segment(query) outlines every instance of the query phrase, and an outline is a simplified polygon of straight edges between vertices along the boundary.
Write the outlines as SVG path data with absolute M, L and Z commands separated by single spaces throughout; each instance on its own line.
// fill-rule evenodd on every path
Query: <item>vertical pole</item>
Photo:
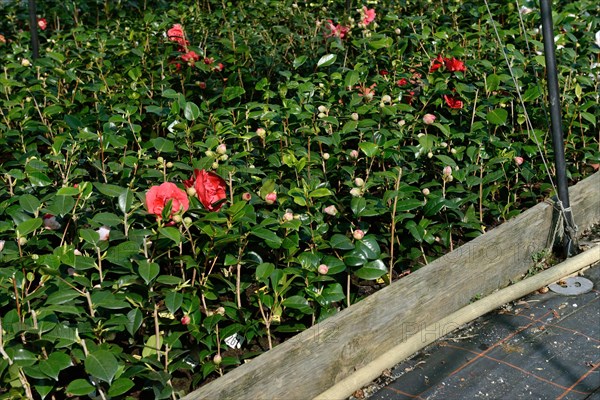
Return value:
M 33 54 L 32 57 L 35 61 L 39 56 L 39 46 L 37 18 L 36 13 L 37 15 L 35 0 L 28 0 L 29 16 L 29 21 L 31 37 L 32 49 Z
M 563 249 L 567 257 L 574 254 L 574 243 L 575 227 L 570 206 L 564 149 L 564 138 L 562 129 L 561 112 L 555 52 L 553 26 L 551 4 L 551 0 L 540 0 L 543 40 L 545 57 L 547 81 L 550 107 L 551 125 L 551 129 L 554 152 L 558 198 L 562 205 L 560 212 L 564 212 L 564 223 L 565 233 L 563 236 Z

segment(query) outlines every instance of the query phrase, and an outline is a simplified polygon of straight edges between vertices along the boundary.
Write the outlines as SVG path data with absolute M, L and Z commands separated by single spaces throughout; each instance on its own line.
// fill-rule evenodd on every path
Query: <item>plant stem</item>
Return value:
M 394 253 L 395 231 L 395 224 L 396 210 L 398 199 L 398 194 L 399 186 L 402 174 L 402 169 L 403 168 L 399 167 L 397 180 L 396 180 L 394 189 L 396 193 L 395 197 L 392 211 L 391 228 L 390 251 L 389 276 L 388 275 L 390 285 L 392 283 L 394 259 Z

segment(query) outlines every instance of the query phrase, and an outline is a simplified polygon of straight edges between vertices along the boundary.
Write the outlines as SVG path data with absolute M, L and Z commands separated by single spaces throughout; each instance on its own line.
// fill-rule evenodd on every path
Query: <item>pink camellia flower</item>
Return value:
M 365 234 L 364 233 L 362 230 L 358 229 L 356 230 L 354 230 L 353 235 L 354 239 L 358 240 L 362 240 L 363 239 Z
M 461 109 L 463 108 L 463 104 L 462 100 L 456 98 L 448 95 L 444 95 L 443 97 L 446 103 L 450 108 L 455 109 Z
M 318 266 L 318 270 L 319 274 L 324 275 L 328 273 L 329 269 L 327 265 L 325 264 L 321 264 Z
M 524 161 L 523 157 L 517 156 L 515 158 L 514 156 L 514 161 L 518 166 L 522 165 Z
M 61 228 L 61 224 L 59 223 L 54 215 L 50 214 L 46 214 L 43 218 L 43 224 L 46 229 L 51 230 L 57 230 Z
M 463 72 L 467 70 L 463 62 L 454 58 L 444 58 L 444 63 L 446 70 L 450 72 L 459 71 Z
M 375 94 L 375 88 L 377 84 L 373 83 L 369 88 L 365 85 L 356 86 L 359 91 L 358 96 L 363 97 L 368 102 L 372 100 Z
M 432 114 L 425 114 L 423 117 L 423 121 L 426 125 L 430 125 L 434 123 L 436 119 L 436 116 Z
M 183 28 L 181 24 L 175 24 L 167 31 L 167 35 L 168 39 L 177 43 L 182 47 L 185 48 L 189 43 L 185 38 L 185 34 L 183 30 Z
M 152 186 L 146 194 L 146 203 L 148 212 L 155 215 L 159 220 L 162 216 L 163 209 L 167 206 L 168 202 L 171 202 L 171 218 L 176 214 L 187 211 L 189 207 L 189 202 L 186 191 L 179 188 L 176 184 L 169 182 L 165 182 L 158 186 Z
M 289 222 L 293 220 L 294 218 L 294 214 L 291 212 L 289 211 L 285 213 L 282 218 L 284 222 Z
M 376 17 L 376 13 L 374 9 L 369 9 L 368 10 L 366 6 L 363 6 L 361 14 L 363 15 L 362 23 L 366 26 L 367 25 L 374 21 Z
M 323 210 L 323 212 L 329 215 L 334 216 L 337 214 L 337 210 L 335 206 L 333 205 L 332 205 L 325 207 Z
M 46 30 L 47 26 L 47 20 L 44 18 L 38 18 L 37 21 L 38 28 L 41 30 Z
M 200 56 L 196 53 L 194 51 L 190 51 L 186 53 L 181 55 L 181 59 L 187 63 L 189 64 L 187 65 L 193 66 L 195 62 L 200 60 Z
M 335 26 L 331 20 L 327 21 L 326 29 L 327 27 L 330 31 L 323 36 L 328 37 L 337 37 L 341 39 L 344 39 L 349 31 L 349 28 L 342 25 L 340 24 L 336 25 Z
M 191 321 L 191 319 L 189 315 L 184 315 L 181 319 L 181 324 L 184 325 L 189 325 Z
M 194 169 L 194 175 L 188 180 L 184 181 L 184 185 L 187 187 L 194 187 L 198 198 L 205 208 L 209 211 L 219 211 L 223 204 L 222 200 L 226 199 L 226 181 L 218 175 L 212 172 L 209 172 L 203 169 L 202 170 Z
M 110 228 L 109 228 L 106 226 L 101 226 L 97 231 L 99 235 L 99 240 L 102 241 L 108 241 L 110 236 Z
M 270 192 L 272 193 L 268 193 L 265 198 L 265 202 L 270 205 L 274 204 L 276 202 L 277 198 L 277 193 L 275 192 Z

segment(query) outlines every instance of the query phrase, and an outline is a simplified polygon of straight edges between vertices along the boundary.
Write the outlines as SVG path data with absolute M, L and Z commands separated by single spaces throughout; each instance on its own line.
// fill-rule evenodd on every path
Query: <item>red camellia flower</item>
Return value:
M 181 24 L 174 24 L 172 28 L 171 28 L 167 31 L 167 35 L 169 39 L 170 40 L 178 43 L 180 46 L 185 47 L 187 46 L 189 42 L 185 39 L 185 35 Z
M 328 20 L 327 24 L 327 28 L 331 31 L 327 34 L 325 34 L 325 37 L 338 37 L 342 39 L 346 36 L 349 31 L 349 28 L 341 25 L 341 24 L 336 25 L 335 26 L 331 20 Z
M 209 211 L 219 211 L 222 206 L 222 200 L 226 199 L 226 184 L 225 180 L 215 173 L 203 170 L 194 169 L 194 175 L 188 180 L 184 181 L 184 186 L 189 187 L 194 186 L 198 198 L 205 208 Z
M 186 62 L 190 65 L 194 65 L 194 63 L 200 59 L 200 56 L 196 53 L 194 51 L 190 51 L 186 53 L 182 55 L 181 54 L 181 59 Z
M 400 87 L 405 86 L 409 84 L 408 80 L 405 78 L 401 78 L 395 83 Z
M 444 65 L 444 60 L 442 56 L 440 55 L 438 55 L 432 62 L 431 66 L 429 71 L 430 73 L 435 71 Z
M 450 58 L 444 58 L 444 64 L 447 71 L 451 72 L 458 71 L 462 71 L 462 72 L 466 71 L 466 68 L 463 62 L 454 58 L 448 59 Z
M 158 186 L 152 186 L 146 194 L 146 203 L 148 212 L 155 215 L 160 219 L 163 211 L 169 201 L 171 201 L 171 217 L 179 212 L 188 210 L 189 206 L 189 201 L 186 192 L 173 183 L 169 182 L 165 182 Z
M 47 27 L 47 20 L 44 18 L 38 18 L 37 22 L 39 30 L 45 30 Z
M 446 103 L 450 108 L 457 109 L 462 109 L 463 107 L 463 101 L 451 96 L 445 95 L 443 97 Z

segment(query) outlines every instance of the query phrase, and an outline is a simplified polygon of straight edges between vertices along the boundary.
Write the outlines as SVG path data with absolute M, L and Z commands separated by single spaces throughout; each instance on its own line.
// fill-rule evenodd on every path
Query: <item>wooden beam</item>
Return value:
M 296 336 L 184 397 L 188 400 L 197 399 L 266 399 L 304 400 L 314 397 L 414 334 L 470 303 L 473 298 L 487 295 L 522 277 L 532 265 L 532 256 L 548 247 L 553 226 L 553 206 L 549 203 L 541 203 L 424 267 Z M 600 221 L 600 171 L 570 189 L 573 213 L 581 231 Z M 447 325 L 436 328 L 443 333 L 455 327 Z

